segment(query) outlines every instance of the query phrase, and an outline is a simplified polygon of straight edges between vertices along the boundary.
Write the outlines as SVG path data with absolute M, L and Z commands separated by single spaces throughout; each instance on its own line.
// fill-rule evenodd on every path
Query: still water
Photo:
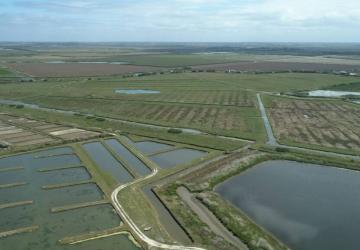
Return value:
M 345 249 L 350 250 L 358 250 L 360 243 L 359 233 L 360 229 L 360 172 L 317 165 L 285 161 L 269 161 L 258 165 L 241 174 L 236 176 L 221 184 L 215 190 L 251 217 L 256 222 L 261 225 L 293 249 L 312 250 L 326 249 L 331 250 Z

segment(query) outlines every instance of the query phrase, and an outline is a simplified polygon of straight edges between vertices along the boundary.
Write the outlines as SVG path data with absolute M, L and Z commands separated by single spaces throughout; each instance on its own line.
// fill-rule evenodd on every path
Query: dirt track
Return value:
M 227 241 L 238 247 L 240 249 L 248 249 L 246 245 L 238 238 L 229 231 L 224 226 L 203 204 L 199 201 L 184 187 L 180 187 L 176 190 L 178 194 L 182 199 L 199 217 L 203 222 L 207 224 L 214 233 L 222 237 Z

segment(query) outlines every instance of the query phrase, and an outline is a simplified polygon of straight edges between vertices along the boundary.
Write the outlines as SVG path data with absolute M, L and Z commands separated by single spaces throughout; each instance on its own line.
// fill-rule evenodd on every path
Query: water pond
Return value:
M 117 140 L 115 139 L 108 139 L 110 140 L 106 140 L 106 144 L 113 150 L 115 151 L 117 155 L 123 159 L 128 163 L 130 167 L 134 169 L 139 175 L 144 176 L 150 174 L 151 172 L 150 168 L 149 168 L 138 158 L 124 146 Z
M 359 250 L 360 239 L 357 235 L 360 231 L 360 172 L 324 166 L 286 161 L 269 161 L 258 165 L 240 174 L 217 186 L 216 190 L 222 197 L 231 202 L 247 214 L 256 222 L 268 230 L 293 249 L 316 250 L 322 249 L 333 250 L 343 249 L 352 250 Z
M 185 148 L 181 148 L 183 149 L 176 149 L 176 150 L 158 154 L 151 156 L 150 159 L 152 160 L 162 168 L 171 168 L 182 164 L 189 163 L 194 160 L 207 155 L 208 154 L 207 152 L 193 149 Z
M 67 205 L 104 199 L 104 195 L 100 188 L 94 183 L 79 185 L 47 190 L 41 187 L 46 184 L 75 182 L 90 178 L 89 173 L 85 167 L 80 167 L 44 172 L 38 171 L 44 168 L 48 169 L 73 165 L 81 165 L 81 160 L 70 147 L 56 148 L 51 150 L 0 158 L 0 169 L 4 170 L 11 167 L 24 167 L 15 171 L 0 171 L 0 184 L 18 182 L 26 182 L 25 185 L 14 187 L 0 188 L 0 204 L 32 200 L 33 204 L 2 209 L 0 211 L 0 232 L 36 225 L 40 227 L 33 232 L 14 235 L 0 239 L 0 249 L 12 250 L 25 249 L 35 249 L 39 250 L 52 249 L 56 250 L 69 249 L 87 249 L 91 250 L 100 249 L 118 249 L 119 244 L 123 250 L 139 249 L 123 234 L 69 246 L 62 246 L 57 242 L 62 238 L 116 227 L 120 225 L 121 219 L 115 212 L 111 204 L 105 204 L 55 213 L 51 212 L 51 208 Z
M 118 89 L 114 91 L 116 92 L 114 93 L 121 94 L 135 95 L 140 94 L 158 94 L 161 92 L 159 91 L 153 90 L 137 89 Z
M 107 172 L 113 176 L 117 181 L 123 183 L 131 181 L 134 179 L 122 164 L 114 158 L 108 150 L 99 142 L 93 142 L 95 143 L 90 143 L 83 145 L 84 149 L 97 164 L 100 167 L 106 172 Z
M 152 154 L 157 152 L 174 148 L 174 146 L 172 145 L 161 143 L 150 141 L 143 141 L 139 142 L 135 142 L 134 144 L 137 149 L 146 154 Z
M 360 92 L 354 92 L 344 91 L 340 91 L 322 90 L 314 90 L 316 91 L 311 91 L 309 92 L 309 96 L 316 97 L 338 97 L 354 95 L 355 96 L 360 96 Z

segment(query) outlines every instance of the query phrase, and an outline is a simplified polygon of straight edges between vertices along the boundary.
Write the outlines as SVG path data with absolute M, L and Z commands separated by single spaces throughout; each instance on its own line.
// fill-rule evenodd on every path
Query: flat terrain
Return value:
M 132 78 L 106 77 L 90 80 L 84 78 L 64 79 L 50 79 L 46 82 L 38 81 L 31 83 L 17 83 L 0 85 L 0 98 L 17 100 L 41 105 L 47 107 L 62 109 L 139 122 L 155 124 L 165 126 L 192 128 L 216 134 L 256 140 L 264 140 L 265 134 L 254 93 L 267 91 L 280 92 L 319 88 L 338 84 L 355 82 L 357 78 L 320 74 L 306 74 L 294 73 L 254 75 L 250 74 L 200 73 L 184 73 L 182 74 L 169 74 Z M 131 95 L 114 93 L 118 89 L 143 89 L 158 90 L 160 94 L 149 94 Z
M 146 66 L 124 65 L 118 64 L 79 63 L 23 63 L 21 64 L 9 64 L 8 66 L 20 72 L 24 73 L 28 75 L 40 77 L 60 77 L 83 76 L 90 76 L 113 75 L 118 75 L 130 73 L 150 72 L 154 72 L 161 71 L 162 68 Z
M 306 145 L 306 144 L 330 148 L 358 151 L 360 147 L 360 129 L 358 125 L 360 124 L 360 106 L 355 104 L 346 103 L 341 101 L 323 100 L 309 99 L 311 100 L 268 96 L 264 95 L 265 104 L 273 129 L 277 138 L 281 143 Z
M 243 62 L 223 64 L 219 64 L 196 66 L 192 68 L 200 70 L 210 70 L 212 69 L 218 71 L 234 70 L 237 71 L 257 71 L 261 72 L 263 71 L 268 72 L 275 71 L 273 72 L 284 71 L 326 71 L 324 72 L 340 71 L 344 70 L 352 72 L 360 72 L 360 65 L 331 64 L 321 63 L 315 63 L 293 62 L 287 62 L 265 61 L 254 61 L 250 62 Z

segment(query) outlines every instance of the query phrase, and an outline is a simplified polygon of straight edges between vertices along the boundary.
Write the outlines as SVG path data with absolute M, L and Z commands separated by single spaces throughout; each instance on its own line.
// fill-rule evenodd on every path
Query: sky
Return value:
M 189 0 L 59 0 L 0 0 L 0 41 L 52 41 L 119 42 L 123 41 L 156 42 L 360 42 L 360 0 Z

